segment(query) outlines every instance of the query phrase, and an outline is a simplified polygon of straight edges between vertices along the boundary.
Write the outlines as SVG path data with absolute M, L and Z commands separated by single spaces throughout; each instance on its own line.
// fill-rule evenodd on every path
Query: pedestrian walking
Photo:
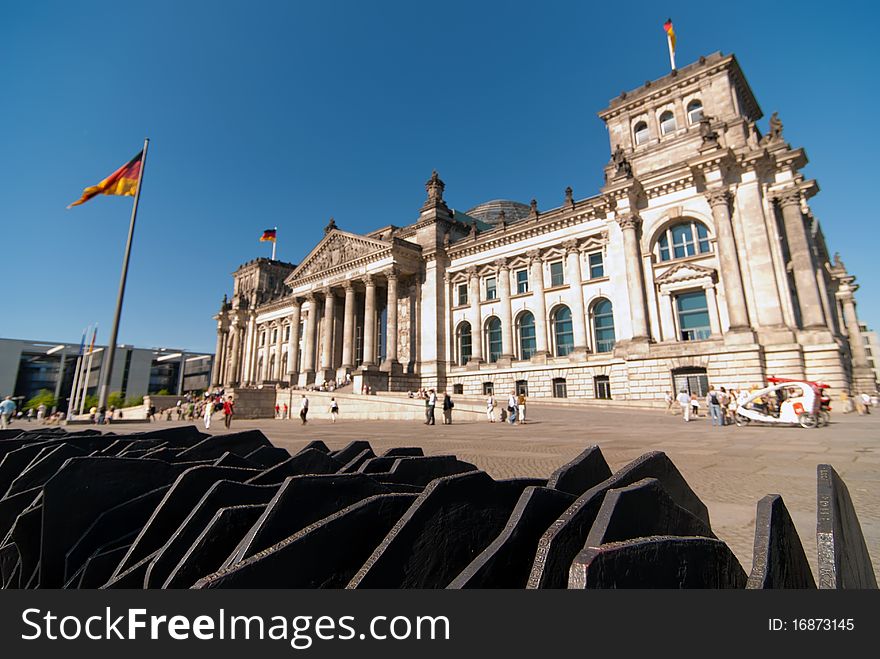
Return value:
M 515 394 L 512 390 L 508 397 L 507 403 L 508 421 L 512 426 L 516 423 L 517 413 L 517 399 Z
M 699 400 L 696 394 L 692 392 L 691 397 L 691 401 L 692 413 L 694 418 L 699 418 Z
M 665 394 L 664 399 L 666 406 L 665 414 L 670 414 L 675 415 L 676 411 L 674 406 L 675 400 L 670 391 L 666 391 Z
M 337 419 L 339 411 L 338 404 L 334 397 L 331 397 L 330 405 L 329 410 L 330 417 L 332 422 L 335 423 Z
M 203 418 L 205 429 L 210 429 L 211 420 L 213 412 L 213 404 L 211 400 L 206 400 L 204 407 L 204 416 Z
M 274 407 L 275 418 L 277 419 L 280 418 L 280 409 L 281 411 L 280 405 L 276 403 Z
M 679 404 L 682 410 L 683 419 L 686 423 L 690 421 L 691 407 L 691 398 L 685 389 L 682 389 L 677 398 Z
M 16 405 L 10 396 L 6 396 L 2 402 L 0 402 L 0 429 L 8 429 L 11 420 L 16 409 Z
M 307 418 L 309 407 L 309 400 L 304 393 L 301 398 L 300 405 L 300 411 L 299 415 L 301 420 L 301 424 L 304 425 L 308 422 Z
M 428 393 L 426 399 L 426 425 L 435 425 L 435 410 L 437 399 L 436 391 L 432 389 Z
M 448 392 L 445 392 L 443 402 L 443 425 L 452 425 L 452 411 L 454 404 Z
M 283 414 L 282 418 L 285 419 L 289 419 L 289 408 L 286 402 L 283 405 Z
M 521 392 L 517 398 L 517 420 L 519 424 L 524 424 L 526 420 L 526 396 L 524 392 Z
M 710 385 L 706 397 L 706 402 L 712 425 L 720 427 L 723 426 L 722 406 L 721 403 L 720 393 L 715 390 L 714 386 Z
M 42 422 L 45 420 L 47 408 L 46 404 L 40 404 L 37 409 L 37 421 Z
M 234 407 L 233 396 L 231 395 L 223 402 L 223 406 L 224 424 L 226 429 L 229 429 L 234 415 Z
M 490 393 L 487 398 L 486 403 L 486 408 L 487 420 L 491 423 L 495 423 L 495 412 L 496 402 L 493 394 Z

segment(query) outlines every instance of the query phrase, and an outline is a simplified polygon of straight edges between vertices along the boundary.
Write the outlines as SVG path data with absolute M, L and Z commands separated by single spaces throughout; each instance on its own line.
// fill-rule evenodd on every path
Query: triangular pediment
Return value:
M 334 269 L 347 263 L 356 261 L 371 254 L 386 251 L 391 247 L 392 243 L 372 238 L 368 238 L 336 229 L 327 234 L 305 258 L 299 266 L 291 274 L 287 280 L 289 282 L 325 271 Z
M 671 268 L 655 279 L 656 283 L 661 284 L 665 284 L 703 279 L 714 279 L 715 273 L 714 269 L 688 263 L 682 263 Z

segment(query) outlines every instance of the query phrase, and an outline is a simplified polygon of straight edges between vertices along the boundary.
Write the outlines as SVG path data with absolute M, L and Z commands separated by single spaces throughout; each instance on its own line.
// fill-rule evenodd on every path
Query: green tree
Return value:
M 107 404 L 108 408 L 113 407 L 117 409 L 124 406 L 125 398 L 121 392 L 112 392 L 107 399 Z
M 139 406 L 143 405 L 144 401 L 144 397 L 142 396 L 126 399 L 125 404 L 126 407 L 132 407 Z
M 36 410 L 41 404 L 46 406 L 50 410 L 56 403 L 55 397 L 52 391 L 45 389 L 41 389 L 37 394 L 25 403 L 23 407 L 24 410 L 32 409 Z
M 97 395 L 85 395 L 85 402 L 83 408 L 86 413 L 93 407 L 97 407 L 98 405 L 99 399 Z
M 164 396 L 171 395 L 170 391 L 164 388 L 160 390 L 154 395 L 157 395 Z

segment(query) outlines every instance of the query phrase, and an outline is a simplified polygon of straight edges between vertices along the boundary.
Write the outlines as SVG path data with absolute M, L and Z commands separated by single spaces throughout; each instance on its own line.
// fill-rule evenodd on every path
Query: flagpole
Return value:
M 675 68 L 676 70 L 674 51 L 671 38 L 667 33 L 667 40 L 669 52 L 670 62 L 671 68 L 674 72 Z
M 77 387 L 75 392 L 73 405 L 75 413 L 80 404 L 80 400 L 84 397 L 82 389 L 83 385 L 86 360 L 86 353 L 83 351 L 80 363 L 80 370 L 77 376 Z M 92 329 L 90 325 L 88 329 Z
M 100 349 L 96 351 L 92 349 L 88 355 L 88 364 L 86 370 L 83 392 L 80 405 L 80 414 L 84 414 L 85 399 L 87 395 L 88 383 L 89 383 L 92 369 L 93 355 L 100 351 Z
M 75 400 L 83 351 L 87 330 L 84 330 L 81 342 L 77 357 L 77 361 L 75 366 L 74 375 L 70 395 L 68 399 L 67 412 L 66 416 L 68 421 L 72 419 L 75 407 Z
M 275 240 L 272 241 L 273 246 L 272 249 L 272 260 L 274 261 L 276 258 L 277 233 L 277 225 L 275 228 Z
M 103 371 L 99 391 L 99 400 L 98 404 L 99 410 L 105 409 L 108 397 L 116 346 L 119 324 L 124 296 L 126 282 L 137 212 L 142 186 L 142 181 L 146 163 L 149 138 L 145 138 L 143 152 L 131 217 L 117 300 L 116 310 L 107 348 L 107 365 Z

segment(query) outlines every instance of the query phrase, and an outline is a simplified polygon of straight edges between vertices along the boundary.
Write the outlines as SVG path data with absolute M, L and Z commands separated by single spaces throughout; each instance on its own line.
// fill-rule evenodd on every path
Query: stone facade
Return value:
M 236 270 L 233 296 L 215 317 L 218 334 L 214 383 L 242 388 L 269 384 L 304 387 L 352 375 L 355 385 L 397 391 L 429 386 L 468 395 L 524 389 L 530 396 L 654 400 L 680 387 L 703 393 L 708 384 L 744 388 L 774 376 L 823 380 L 835 388 L 873 389 L 876 385 L 865 354 L 853 296 L 857 287 L 839 257 L 829 258 L 823 233 L 807 202 L 819 187 L 800 172 L 808 161 L 803 150 L 785 143 L 782 124 L 774 112 L 765 136 L 755 126 L 762 113 L 735 58 L 715 53 L 634 91 L 620 94 L 599 115 L 609 130 L 611 155 L 600 194 L 578 200 L 567 187 L 559 207 L 540 211 L 538 205 L 496 200 L 462 213 L 450 210 L 444 199 L 444 184 L 435 171 L 426 184 L 427 198 L 414 222 L 359 235 L 340 230 L 331 219 L 324 238 L 298 266 L 259 258 Z

